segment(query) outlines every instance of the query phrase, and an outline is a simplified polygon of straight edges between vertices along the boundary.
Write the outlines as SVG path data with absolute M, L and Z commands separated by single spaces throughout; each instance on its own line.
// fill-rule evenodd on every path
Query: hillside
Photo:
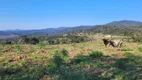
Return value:
M 71 27 L 67 27 L 51 28 L 44 29 L 34 30 L 14 30 L 0 31 L 0 35 L 5 35 L 5 37 L 11 35 L 26 35 L 35 34 L 39 34 L 43 35 L 41 34 L 55 35 L 60 34 L 73 33 L 83 31 L 89 33 L 98 33 L 113 34 L 124 34 L 126 31 L 131 32 L 141 32 L 142 30 L 142 22 L 138 21 L 124 20 L 120 21 L 116 21 L 108 23 L 103 25 L 89 26 L 81 26 Z
M 134 21 L 125 20 L 121 21 L 116 21 L 106 24 L 102 25 L 98 25 L 88 30 L 85 30 L 85 32 L 90 33 L 98 33 L 111 34 L 122 35 L 127 32 L 128 33 L 135 33 L 140 32 L 138 33 L 142 32 L 142 22 Z
M 12 30 L 0 31 L 0 35 L 23 35 L 36 34 L 46 34 L 51 35 L 62 34 L 72 32 L 76 31 L 75 32 L 87 29 L 90 29 L 95 26 L 78 26 L 76 27 L 66 27 L 52 28 L 43 29 L 35 30 Z
M 119 26 L 123 27 L 136 26 L 142 26 L 142 22 L 138 21 L 126 20 L 122 20 L 120 21 L 116 21 L 105 24 L 107 26 L 118 26 L 121 27 Z

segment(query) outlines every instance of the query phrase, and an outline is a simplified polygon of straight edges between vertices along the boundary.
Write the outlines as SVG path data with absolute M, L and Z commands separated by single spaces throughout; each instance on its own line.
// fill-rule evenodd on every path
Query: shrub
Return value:
M 142 42 L 142 34 L 138 32 L 137 33 L 133 33 L 132 38 L 135 42 Z
M 64 49 L 60 51 L 61 55 L 64 56 L 68 56 L 68 51 Z
M 39 42 L 38 45 L 39 48 L 41 49 L 45 47 L 46 46 L 43 42 Z
M 62 57 L 58 55 L 54 55 L 53 58 L 52 58 L 50 63 L 54 63 L 57 67 L 60 67 L 64 62 L 65 61 L 61 58 Z
M 62 64 L 64 60 L 59 56 L 54 56 L 53 58 L 53 62 L 57 64 L 58 65 Z
M 141 53 L 142 51 L 142 47 L 138 47 L 138 49 Z
M 64 59 L 65 58 L 69 57 L 68 56 L 68 51 L 64 49 L 60 51 L 56 50 L 54 52 L 54 56 L 59 56 Z
M 87 57 L 81 54 L 77 54 L 79 55 L 75 56 L 74 61 L 74 63 L 79 63 L 83 61 L 86 61 L 87 58 L 85 58 Z
M 20 36 L 20 38 L 18 42 L 18 43 L 27 44 L 35 44 L 39 43 L 39 39 L 35 37 L 22 36 Z
M 92 51 L 89 55 L 90 57 L 95 58 L 99 58 L 103 57 L 103 53 L 99 51 Z

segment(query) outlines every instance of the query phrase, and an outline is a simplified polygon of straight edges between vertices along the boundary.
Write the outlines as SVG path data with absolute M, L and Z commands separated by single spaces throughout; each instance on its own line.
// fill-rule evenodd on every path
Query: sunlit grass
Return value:
M 138 54 L 135 52 L 139 51 L 139 54 L 142 50 L 141 49 L 141 44 L 124 42 L 126 46 L 122 48 L 122 51 L 117 48 L 105 47 L 102 41 L 89 41 L 91 42 L 77 43 L 69 44 L 49 45 L 43 45 L 42 43 L 37 45 L 5 45 L 3 48 L 1 44 L 0 47 L 0 72 L 2 68 L 4 71 L 3 70 L 4 75 L 9 73 L 9 75 L 1 77 L 0 75 L 0 79 L 4 80 L 5 78 L 13 80 L 15 79 L 20 80 L 20 79 L 27 80 L 33 79 L 37 80 L 47 74 L 44 73 L 48 73 L 48 69 L 45 68 L 47 68 L 51 65 L 53 67 L 54 65 L 53 70 L 57 70 L 57 68 L 54 69 L 54 67 L 57 67 L 57 65 L 60 65 L 61 72 L 63 71 L 67 71 L 66 73 L 62 72 L 66 76 L 61 75 L 59 75 L 64 77 L 67 76 L 71 76 L 69 77 L 75 76 L 81 79 L 86 79 L 86 77 L 80 78 L 83 75 L 85 75 L 92 78 L 89 74 L 90 74 L 94 75 L 89 71 L 90 69 L 96 71 L 98 70 L 103 71 L 103 76 L 107 74 L 107 76 L 110 75 L 104 70 L 115 69 L 116 73 L 112 73 L 113 76 L 109 77 L 103 77 L 103 79 L 96 77 L 97 78 L 91 80 L 95 80 L 99 79 L 104 80 L 108 80 L 112 77 L 114 80 L 117 79 L 123 79 L 125 80 L 126 74 L 116 74 L 118 69 L 119 70 L 123 70 L 119 68 L 124 68 L 124 73 L 126 65 L 129 70 L 131 66 L 133 70 L 133 66 L 130 64 L 134 64 L 133 60 L 137 60 L 136 61 L 137 62 L 139 61 L 134 57 L 130 58 L 131 56 L 135 56 Z M 115 59 L 112 59 L 111 56 L 113 54 L 119 54 L 129 59 L 127 60 L 119 60 L 119 58 L 115 57 Z M 135 65 L 140 66 L 139 63 L 136 63 L 135 64 Z M 87 68 L 88 72 L 81 74 L 86 71 Z M 19 75 L 23 75 L 22 77 L 18 77 L 16 76 L 21 76 Z M 55 62 L 50 62 L 50 60 L 52 60 Z M 8 70 L 8 73 L 4 72 Z M 140 57 L 139 59 L 141 62 Z M 55 58 L 55 60 L 52 59 Z M 21 56 L 20 58 L 18 57 Z M 105 57 L 108 56 L 110 57 Z

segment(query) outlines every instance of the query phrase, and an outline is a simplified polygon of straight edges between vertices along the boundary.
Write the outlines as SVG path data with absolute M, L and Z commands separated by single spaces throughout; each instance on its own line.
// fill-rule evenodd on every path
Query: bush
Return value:
M 132 36 L 132 39 L 136 42 L 142 42 L 142 34 L 138 32 L 136 34 L 135 32 Z
M 64 56 L 68 56 L 68 51 L 64 49 L 60 51 L 61 55 Z
M 39 43 L 39 39 L 38 39 L 35 37 L 22 36 L 21 36 L 18 42 L 18 43 L 27 44 L 34 44 L 34 45 L 38 43 Z
M 51 63 L 53 63 L 57 66 L 59 67 L 60 65 L 64 63 L 66 58 L 67 58 L 68 54 L 68 51 L 64 49 L 60 51 L 57 50 L 55 51 L 52 59 L 51 58 Z
M 87 58 L 85 58 L 87 57 L 81 54 L 79 54 L 76 56 L 75 57 L 73 62 L 75 63 L 79 63 L 83 61 L 86 61 Z
M 103 57 L 103 53 L 99 51 L 92 51 L 89 55 L 90 57 L 95 58 L 99 58 Z
M 34 38 L 30 38 L 30 42 L 28 43 L 33 44 L 34 44 L 34 45 L 39 43 L 39 40 L 37 38 L 33 37 Z
M 38 45 L 39 48 L 41 49 L 45 47 L 46 46 L 43 42 L 39 42 Z
M 56 64 L 57 67 L 61 67 L 59 66 L 61 65 L 65 62 L 64 61 L 60 56 L 55 56 L 57 55 L 53 56 L 53 59 L 51 61 Z
M 62 51 L 55 50 L 54 52 L 54 56 L 59 56 L 64 59 L 66 57 L 68 57 L 68 51 L 64 49 L 60 50 Z

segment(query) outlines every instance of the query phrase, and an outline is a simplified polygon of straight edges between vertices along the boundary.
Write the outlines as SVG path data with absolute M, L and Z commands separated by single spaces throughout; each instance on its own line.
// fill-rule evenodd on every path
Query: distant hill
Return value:
M 19 30 L 15 29 L 17 30 L 12 30 L 0 31 L 0 35 L 24 35 L 37 34 L 45 34 L 52 35 L 61 34 L 73 32 L 75 31 L 75 32 L 79 31 L 93 28 L 95 26 L 79 26 L 75 27 L 66 27 L 52 28 L 43 29 L 35 30 Z
M 132 27 L 131 28 L 131 30 L 137 30 L 135 29 L 139 30 L 135 27 L 142 27 L 142 22 L 138 21 L 124 20 L 121 21 L 116 21 L 108 23 L 103 25 L 89 26 L 81 26 L 71 27 L 67 27 L 51 28 L 44 29 L 34 30 L 14 30 L 0 31 L 0 35 L 23 35 L 38 34 L 44 34 L 53 35 L 60 34 L 71 33 L 83 31 L 89 32 L 93 32 L 95 33 L 100 32 L 105 33 L 107 32 L 112 33 L 116 33 L 117 30 L 117 33 L 124 32 L 124 30 L 129 30 L 128 28 Z M 127 29 L 125 28 L 123 27 L 127 27 Z
M 133 33 L 137 32 L 141 33 L 142 31 L 142 22 L 137 21 L 123 20 L 121 21 L 116 21 L 106 24 L 102 25 L 98 25 L 88 30 L 84 30 L 88 33 L 98 33 L 111 34 L 122 35 L 127 32 L 128 33 Z
M 138 21 L 127 20 L 124 20 L 120 21 L 115 21 L 104 25 L 111 26 L 119 26 L 120 28 L 120 26 L 124 27 L 135 26 L 142 26 L 142 22 Z

